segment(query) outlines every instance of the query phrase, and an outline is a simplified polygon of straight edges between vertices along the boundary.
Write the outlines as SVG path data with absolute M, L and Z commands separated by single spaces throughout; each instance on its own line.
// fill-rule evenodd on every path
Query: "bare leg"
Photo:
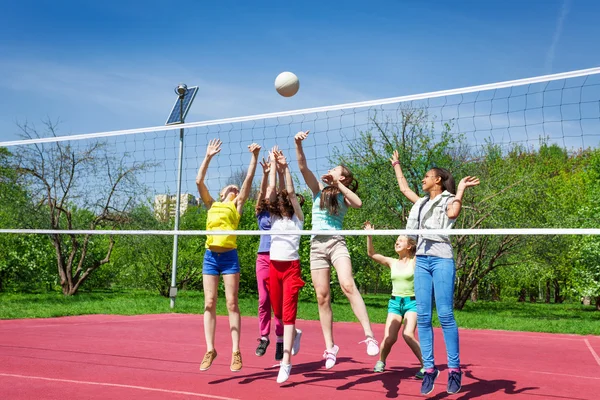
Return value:
M 352 273 L 352 267 L 350 258 L 343 257 L 336 260 L 334 264 L 340 285 L 344 293 L 348 299 L 355 315 L 359 321 L 364 331 L 366 337 L 373 337 L 373 333 L 364 301 L 355 283 Z
M 295 336 L 295 324 L 285 324 L 284 327 L 284 350 L 282 362 L 284 364 L 291 364 L 291 354 L 294 340 Z
M 312 270 L 311 275 L 318 303 L 319 317 L 323 334 L 327 349 L 331 349 L 334 344 L 333 334 L 332 330 L 333 318 L 330 300 L 330 270 L 327 268 L 324 269 Z
M 403 337 L 408 346 L 409 346 L 423 367 L 422 353 L 421 352 L 420 345 L 415 336 L 415 333 L 417 321 L 417 314 L 414 312 L 405 312 L 405 318 L 406 324 L 403 333 Z
M 402 326 L 402 322 L 403 318 L 399 315 L 392 313 L 388 313 L 386 322 L 384 338 L 380 346 L 380 360 L 385 363 L 386 359 L 390 352 L 392 347 L 396 342 L 398 338 L 398 334 Z
M 238 302 L 239 278 L 239 273 L 231 274 L 223 275 L 228 313 L 229 317 L 230 330 L 232 339 L 232 352 L 239 351 L 239 346 L 241 330 L 241 320 Z
M 205 301 L 204 310 L 204 329 L 207 351 L 214 350 L 215 333 L 216 325 L 216 310 L 219 276 L 217 275 L 208 275 L 204 274 L 203 277 L 204 303 Z

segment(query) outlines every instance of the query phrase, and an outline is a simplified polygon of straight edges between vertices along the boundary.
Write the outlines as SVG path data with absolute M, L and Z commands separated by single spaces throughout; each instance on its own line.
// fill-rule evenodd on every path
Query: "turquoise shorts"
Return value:
M 417 305 L 416 300 L 414 296 L 408 297 L 391 296 L 391 297 L 388 303 L 388 313 L 396 314 L 404 317 L 406 312 L 417 312 Z

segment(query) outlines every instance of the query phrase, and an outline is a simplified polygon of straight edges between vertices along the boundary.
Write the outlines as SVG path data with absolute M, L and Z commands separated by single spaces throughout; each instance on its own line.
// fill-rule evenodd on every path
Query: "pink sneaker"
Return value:
M 367 354 L 370 356 L 375 356 L 379 354 L 379 345 L 377 341 L 373 338 L 371 337 L 367 337 L 366 339 L 358 343 L 366 343 L 367 347 Z
M 325 365 L 326 369 L 330 369 L 335 365 L 339 348 L 336 344 L 330 349 L 326 350 L 323 355 L 323 358 L 325 358 Z

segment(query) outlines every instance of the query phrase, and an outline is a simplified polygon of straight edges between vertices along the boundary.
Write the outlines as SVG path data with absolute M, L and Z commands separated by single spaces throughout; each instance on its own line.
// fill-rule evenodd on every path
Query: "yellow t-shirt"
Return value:
M 207 213 L 207 219 L 206 230 L 218 230 L 216 231 L 236 230 L 238 226 L 241 217 L 233 201 L 229 201 L 224 203 L 220 202 L 214 202 Z M 236 235 L 207 235 L 206 248 L 210 248 L 212 246 L 216 246 L 233 249 L 237 248 L 236 239 Z

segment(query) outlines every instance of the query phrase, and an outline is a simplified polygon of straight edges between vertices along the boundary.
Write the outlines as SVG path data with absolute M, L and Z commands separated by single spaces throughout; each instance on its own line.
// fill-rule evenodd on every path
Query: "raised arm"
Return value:
M 276 181 L 278 170 L 276 160 L 276 152 L 278 147 L 275 145 L 269 153 L 270 170 L 269 175 L 269 185 L 267 190 L 268 194 L 267 198 L 272 204 L 276 199 L 277 192 L 276 185 Z
M 221 147 L 222 143 L 220 139 L 213 139 L 209 141 L 209 143 L 206 152 L 206 154 L 202 162 L 197 175 L 196 180 L 197 187 L 201 198 L 206 208 L 210 209 L 214 201 L 209 192 L 204 182 L 205 178 L 208 168 L 210 162 L 213 157 L 221 151 Z
M 308 167 L 305 155 L 303 149 L 302 145 L 302 141 L 306 139 L 308 135 L 309 131 L 299 132 L 294 137 L 295 141 L 296 153 L 298 165 L 301 173 L 307 185 L 313 194 L 313 196 L 317 194 L 322 188 L 322 186 L 312 171 Z
M 248 198 L 251 190 L 253 178 L 254 178 L 258 157 L 261 147 L 261 146 L 255 143 L 248 146 L 249 150 L 252 154 L 246 177 L 245 178 L 239 193 L 235 200 L 238 212 L 241 214 L 243 209 L 243 205 Z
M 285 189 L 285 168 L 283 167 L 278 163 L 276 163 L 277 171 L 277 177 L 279 185 L 278 191 L 279 190 L 280 191 L 284 189 Z
M 480 182 L 478 178 L 470 176 L 465 176 L 460 182 L 457 189 L 457 192 L 452 203 L 449 204 L 447 208 L 447 216 L 451 219 L 455 219 L 459 216 L 462 209 L 462 200 L 465 190 L 469 187 L 477 186 Z
M 376 262 L 383 265 L 390 267 L 392 259 L 383 255 L 376 253 L 372 242 L 372 236 L 368 235 L 367 238 L 367 252 L 368 256 Z M 367 220 L 364 224 L 364 230 L 373 230 L 374 226 Z
M 269 160 L 265 160 L 264 158 L 259 162 L 262 168 L 263 172 L 259 189 L 257 197 L 257 205 L 261 203 L 266 197 L 267 193 L 268 181 L 270 166 Z
M 288 197 L 292 206 L 294 210 L 294 213 L 300 221 L 304 221 L 304 217 L 302 209 L 298 201 L 296 196 L 293 182 L 289 166 L 283 152 L 280 151 L 276 154 L 277 158 L 277 164 L 281 166 L 284 170 L 285 188 L 288 194 Z
M 418 199 L 419 201 L 419 196 L 415 192 L 411 190 L 401 168 L 399 160 L 399 154 L 397 150 L 394 150 L 392 157 L 390 158 L 396 177 L 399 186 L 401 191 L 408 199 L 410 201 L 414 204 Z
M 335 180 L 331 174 L 327 174 L 322 176 L 322 180 L 329 185 L 336 186 L 344 197 L 345 204 L 350 207 L 355 208 L 362 208 L 362 201 L 359 196 L 347 187 L 343 182 L 339 180 Z

